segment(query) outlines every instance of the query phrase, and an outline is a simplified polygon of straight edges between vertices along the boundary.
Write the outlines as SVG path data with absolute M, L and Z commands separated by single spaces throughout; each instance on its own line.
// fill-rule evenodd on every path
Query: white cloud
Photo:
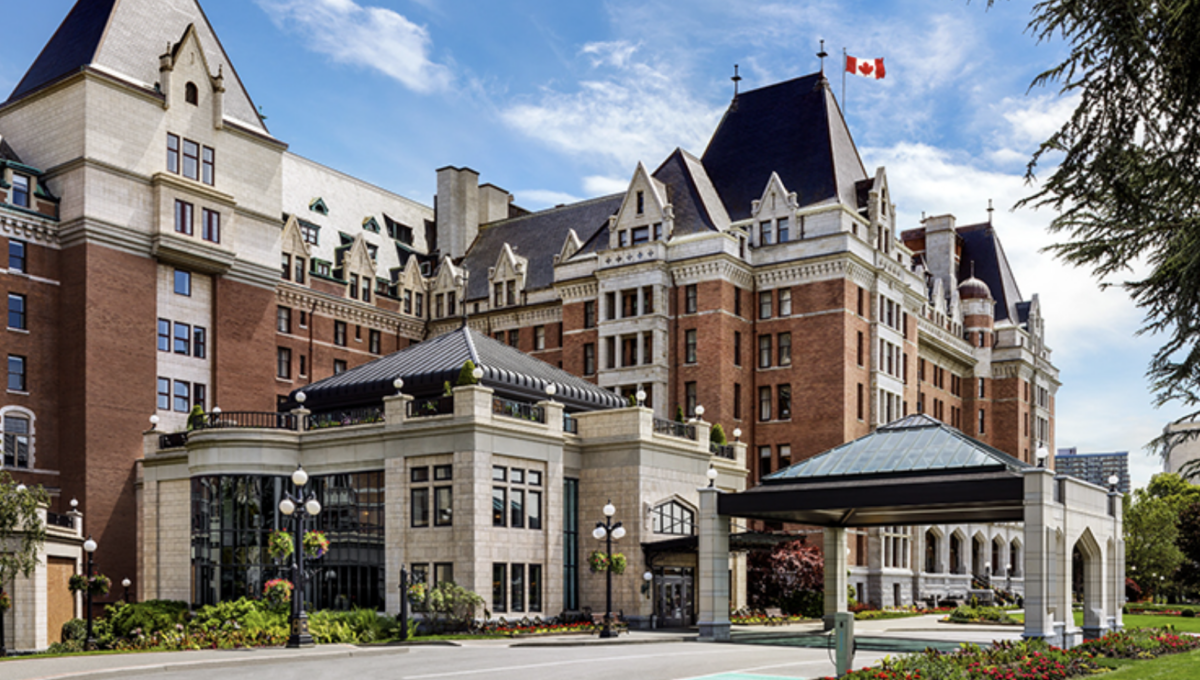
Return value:
M 448 88 L 453 79 L 452 71 L 446 66 L 430 60 L 431 39 L 427 30 L 389 9 L 360 5 L 352 0 L 255 0 L 279 28 L 298 34 L 311 49 L 329 56 L 338 62 L 373 69 L 399 82 L 413 91 L 425 93 Z
M 579 53 L 589 59 L 594 78 L 581 81 L 575 91 L 567 92 L 545 87 L 533 100 L 511 104 L 501 110 L 501 120 L 516 130 L 561 152 L 583 158 L 610 171 L 621 170 L 631 172 L 639 159 L 654 165 L 678 146 L 699 153 L 719 118 L 721 110 L 695 98 L 684 86 L 671 66 L 639 60 L 638 46 L 624 41 L 587 43 Z
M 601 176 L 588 176 L 583 179 L 583 187 L 586 194 L 590 196 L 599 196 L 625 192 L 628 188 L 630 180 L 619 177 Z
M 522 207 L 531 210 L 537 210 L 562 204 L 570 204 L 582 200 L 568 193 L 549 190 L 519 190 L 514 192 L 515 202 Z

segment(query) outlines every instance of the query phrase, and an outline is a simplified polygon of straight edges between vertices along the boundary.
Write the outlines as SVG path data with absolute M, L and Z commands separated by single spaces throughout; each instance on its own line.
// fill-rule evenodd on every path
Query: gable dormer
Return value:
M 582 248 L 582 242 L 574 229 L 569 229 L 563 245 L 558 254 L 553 257 L 553 264 L 559 264 L 568 260 Z
M 329 209 L 322 197 L 315 197 L 309 204 L 310 211 L 315 212 L 324 216 L 329 216 Z
M 348 297 L 366 302 L 371 302 L 371 294 L 375 277 L 376 266 L 362 233 L 356 236 L 343 257 L 342 264 L 343 276 L 348 283 Z
M 773 171 L 761 197 L 751 203 L 751 245 L 758 247 L 767 246 L 785 242 L 804 237 L 803 223 L 797 224 L 796 212 L 799 207 L 797 194 L 787 190 L 778 174 Z
M 437 319 L 455 317 L 459 315 L 459 306 L 465 299 L 468 280 L 468 272 L 464 269 L 455 265 L 449 255 L 444 255 L 439 265 L 437 273 L 430 287 L 430 293 L 433 299 L 431 310 L 432 318 Z
M 489 268 L 488 279 L 492 293 L 491 302 L 491 309 L 518 305 L 523 303 L 528 265 L 528 260 L 516 254 L 509 244 L 505 243 L 502 248 L 495 266 Z
M 609 247 L 614 249 L 654 241 L 669 240 L 674 224 L 674 210 L 670 202 L 666 185 L 651 176 L 643 164 L 639 161 L 620 209 L 609 221 Z
M 894 245 L 894 235 L 893 231 L 895 206 L 890 202 L 890 193 L 886 176 L 886 170 L 880 166 L 876 171 L 871 187 L 868 192 L 867 205 L 867 216 L 870 226 L 870 232 L 871 240 L 877 249 L 885 253 L 890 253 Z
M 420 265 L 416 256 L 410 256 L 397 274 L 395 282 L 395 296 L 400 302 L 400 310 L 403 314 L 424 318 L 425 314 L 425 302 L 428 285 L 425 279 L 421 276 Z
M 224 121 L 224 98 L 225 92 L 223 66 L 219 66 L 215 75 L 209 66 L 208 59 L 201 43 L 194 24 L 189 24 L 180 40 L 169 47 L 167 51 L 159 57 L 159 88 L 164 97 L 163 108 L 168 110 L 173 107 L 190 121 L 197 116 L 205 116 L 214 129 L 222 129 Z
M 281 278 L 305 286 L 307 282 L 307 269 L 312 257 L 311 249 L 303 234 L 298 218 L 294 215 L 289 215 L 285 223 L 281 238 Z

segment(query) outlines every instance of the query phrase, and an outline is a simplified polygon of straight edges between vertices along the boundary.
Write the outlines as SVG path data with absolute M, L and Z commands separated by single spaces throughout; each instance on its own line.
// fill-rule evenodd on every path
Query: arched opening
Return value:
M 992 566 L 991 573 L 1000 576 L 1008 575 L 1007 574 L 1004 546 L 1004 541 L 999 537 L 993 538 L 992 547 L 991 564 Z
M 1022 573 L 1022 569 L 1020 551 L 1020 543 L 1015 540 L 1010 543 L 1009 550 L 1008 573 L 1012 576 L 1020 576 Z
M 1071 587 L 1074 601 L 1083 603 L 1083 618 L 1084 638 L 1089 639 L 1097 637 L 1103 632 L 1105 614 L 1103 608 L 1102 594 L 1103 588 L 1102 552 L 1090 530 L 1085 530 L 1072 547 Z
M 960 535 L 955 534 L 950 537 L 949 548 L 950 572 L 956 574 L 962 573 L 962 564 L 961 560 L 962 548 L 962 539 Z
M 972 561 L 971 565 L 972 573 L 977 577 L 981 578 L 985 576 L 984 564 L 985 560 L 984 556 L 985 552 L 984 541 L 980 535 L 975 535 L 972 540 Z
M 926 572 L 933 573 L 939 571 L 937 563 L 937 559 L 939 544 L 938 536 L 930 530 L 927 530 L 925 534 L 925 560 L 924 569 Z
M 198 88 L 193 82 L 187 82 L 185 88 L 185 102 L 192 105 L 198 105 Z

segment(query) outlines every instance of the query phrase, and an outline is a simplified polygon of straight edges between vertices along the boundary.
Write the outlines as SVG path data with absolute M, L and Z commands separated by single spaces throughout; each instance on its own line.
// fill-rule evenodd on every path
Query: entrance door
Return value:
M 655 577 L 655 601 L 659 627 L 670 628 L 687 627 L 693 624 L 693 570 L 689 568 L 674 568 L 668 567 Z
M 70 577 L 75 573 L 75 559 L 51 557 L 47 558 L 47 643 L 61 642 L 61 631 L 64 624 L 75 616 L 75 597 L 69 590 L 68 584 Z

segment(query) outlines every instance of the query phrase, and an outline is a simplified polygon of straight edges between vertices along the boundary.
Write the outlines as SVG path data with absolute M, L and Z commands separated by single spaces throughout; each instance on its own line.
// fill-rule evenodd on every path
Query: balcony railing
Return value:
M 382 408 L 376 407 L 365 407 L 367 408 L 352 409 L 312 414 L 305 416 L 305 429 L 308 430 L 376 423 L 382 423 L 384 419 Z
M 543 408 L 534 404 L 525 403 L 496 397 L 493 400 L 493 414 L 540 423 L 545 423 L 545 413 Z
M 567 413 L 563 413 L 563 431 L 567 433 L 578 434 L 578 422 L 574 417 Z
M 159 449 L 169 449 L 182 447 L 186 445 L 188 438 L 188 432 L 175 432 L 177 433 L 163 434 L 159 436 Z
M 68 529 L 74 529 L 74 518 L 70 516 L 47 511 L 46 517 L 46 525 L 55 526 Z
M 263 412 L 234 412 L 206 413 L 193 429 L 220 429 L 239 428 L 296 430 L 296 416 L 289 413 Z
M 735 455 L 734 446 L 729 444 L 721 445 L 710 443 L 710 450 L 713 455 L 730 460 L 735 460 Z
M 696 427 L 691 424 L 674 421 L 655 417 L 654 422 L 654 433 L 689 439 L 695 441 L 697 440 Z
M 409 418 L 417 418 L 439 415 L 454 414 L 454 396 L 445 396 L 428 399 L 415 399 L 408 402 L 406 416 Z

